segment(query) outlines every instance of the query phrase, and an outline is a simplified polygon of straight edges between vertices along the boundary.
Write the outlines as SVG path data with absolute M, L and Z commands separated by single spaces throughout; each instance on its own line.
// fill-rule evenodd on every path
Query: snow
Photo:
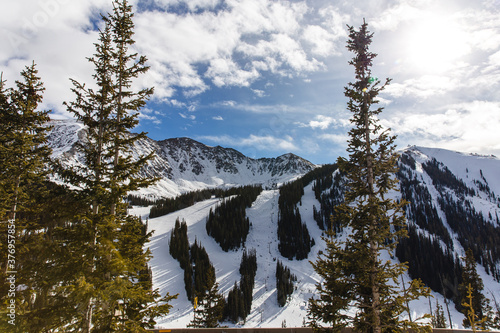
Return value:
M 247 212 L 251 225 L 246 244 L 247 249 L 256 249 L 258 267 L 256 275 L 251 312 L 245 323 L 222 323 L 230 327 L 281 327 L 285 322 L 288 327 L 301 326 L 307 314 L 307 301 L 314 296 L 319 277 L 313 270 L 310 261 L 315 261 L 319 251 L 325 250 L 325 244 L 321 237 L 322 233 L 313 218 L 313 205 L 321 206 L 314 196 L 311 185 L 307 186 L 299 208 L 302 218 L 315 242 L 307 259 L 299 261 L 282 258 L 278 250 L 277 223 L 279 191 L 275 189 L 277 185 L 295 179 L 305 172 L 309 162 L 299 161 L 305 164 L 289 169 L 285 167 L 298 161 L 294 155 L 284 155 L 275 159 L 250 159 L 231 149 L 209 147 L 188 139 L 175 139 L 180 146 L 167 142 L 146 139 L 137 143 L 133 151 L 135 157 L 146 155 L 152 150 L 156 152 L 145 171 L 146 175 L 162 177 L 155 185 L 134 193 L 153 198 L 174 197 L 189 191 L 209 188 L 261 184 L 268 188 L 261 193 Z M 193 319 L 193 310 L 185 292 L 183 274 L 178 262 L 170 256 L 168 245 L 170 234 L 178 217 L 185 220 L 188 226 L 188 236 L 191 243 L 197 240 L 206 249 L 215 268 L 220 290 L 226 297 L 230 289 L 240 280 L 239 268 L 243 249 L 226 252 L 206 233 L 205 224 L 210 209 L 215 208 L 220 199 L 209 199 L 168 215 L 148 220 L 148 231 L 155 231 L 148 244 L 153 256 L 150 262 L 153 272 L 153 285 L 163 294 L 179 294 L 178 298 L 170 303 L 173 307 L 168 315 L 158 320 L 160 328 L 183 328 Z M 466 198 L 472 201 L 476 210 L 481 211 L 486 218 L 489 213 L 500 216 L 500 172 L 500 160 L 496 157 L 465 154 L 442 149 L 415 147 L 405 149 L 417 160 L 416 173 L 420 180 L 428 186 L 434 205 L 453 238 L 455 251 L 461 256 L 465 253 L 436 202 L 439 193 L 422 167 L 423 163 L 433 158 L 442 163 L 469 187 L 475 189 L 479 196 Z M 71 121 L 52 121 L 53 128 L 49 136 L 49 144 L 53 150 L 53 157 L 60 158 L 67 166 L 81 163 L 73 147 L 83 134 L 84 125 Z M 286 306 L 282 308 L 277 303 L 275 271 L 278 259 L 298 277 L 296 289 Z M 482 266 L 478 265 L 477 269 L 484 283 L 484 294 L 491 299 L 493 294 L 500 301 L 500 284 L 487 274 Z M 429 312 L 429 299 L 421 299 L 410 304 L 413 319 Z M 454 328 L 461 328 L 463 316 L 451 304 L 450 309 Z M 486 182 L 495 195 L 494 199 L 479 190 L 474 181 Z M 129 213 L 148 219 L 149 207 L 135 207 Z M 448 321 L 444 299 L 441 295 L 433 293 L 432 306 L 434 310 L 436 299 L 443 306 Z M 219 161 L 229 161 L 232 172 L 216 166 Z M 200 174 L 194 170 L 201 165 Z M 185 171 L 181 172 L 181 163 Z M 407 275 L 404 281 L 410 281 Z
M 319 251 L 326 249 L 325 243 L 321 239 L 322 233 L 313 218 L 312 205 L 319 207 L 319 202 L 315 199 L 311 184 L 305 188 L 302 204 L 299 208 L 303 220 L 316 243 L 306 260 L 291 260 L 281 257 L 278 250 L 277 229 L 277 210 L 279 190 L 267 190 L 262 192 L 247 212 L 251 225 L 246 244 L 246 249 L 256 249 L 258 266 L 253 293 L 252 310 L 245 323 L 235 324 L 228 322 L 222 324 L 231 327 L 281 327 L 284 322 L 289 327 L 300 327 L 307 318 L 307 304 L 309 299 L 314 296 L 319 277 L 314 271 L 310 262 L 316 260 Z M 159 288 L 162 295 L 168 292 L 172 294 L 180 293 L 178 299 L 171 302 L 173 308 L 170 314 L 158 320 L 159 328 L 183 328 L 193 319 L 192 307 L 186 296 L 183 280 L 183 273 L 178 262 L 171 257 L 168 250 L 168 241 L 177 216 L 186 220 L 188 227 L 188 236 L 191 243 L 196 239 L 205 247 L 216 270 L 217 281 L 220 285 L 220 291 L 227 297 L 228 292 L 240 278 L 238 271 L 243 249 L 227 252 L 222 251 L 219 245 L 206 233 L 205 223 L 209 210 L 217 205 L 219 199 L 210 199 L 169 215 L 149 220 L 149 230 L 155 230 L 154 235 L 148 245 L 153 254 L 152 264 L 154 288 Z M 277 259 L 281 261 L 298 277 L 295 290 L 286 306 L 282 308 L 277 303 L 275 272 Z M 413 320 L 429 312 L 429 299 L 423 298 L 410 303 Z M 500 299 L 500 286 L 480 268 L 479 271 L 485 285 L 485 293 L 492 291 Z M 450 309 L 454 328 L 461 328 L 463 316 L 451 304 Z M 443 306 L 448 321 L 444 298 L 433 291 L 431 303 L 434 310 L 437 301 Z M 140 208 L 132 213 L 146 217 L 145 208 Z M 404 278 L 408 285 L 410 278 L 406 274 Z
M 142 195 L 152 198 L 174 197 L 184 193 L 208 188 L 241 186 L 246 185 L 261 184 L 265 187 L 271 187 L 275 185 L 290 181 L 304 174 L 315 167 L 315 165 L 292 154 L 286 154 L 275 158 L 255 159 L 249 158 L 233 149 L 218 147 L 211 147 L 187 138 L 170 139 L 162 141 L 156 141 L 145 137 L 135 142 L 131 150 L 133 159 L 137 160 L 142 156 L 147 156 L 153 151 L 153 155 L 141 172 L 143 177 L 159 177 L 160 179 L 156 184 L 131 194 Z M 48 142 L 53 151 L 52 157 L 59 159 L 67 166 L 81 165 L 82 160 L 74 148 L 75 143 L 83 138 L 85 134 L 85 126 L 73 120 L 55 121 L 49 123 L 52 128 L 48 136 Z

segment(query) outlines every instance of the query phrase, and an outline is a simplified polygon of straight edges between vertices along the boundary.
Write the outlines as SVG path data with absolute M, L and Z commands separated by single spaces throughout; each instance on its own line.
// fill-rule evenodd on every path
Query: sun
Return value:
M 454 68 L 470 50 L 468 45 L 467 34 L 456 20 L 450 18 L 434 16 L 430 16 L 422 20 L 417 24 L 411 27 L 405 39 L 408 65 L 413 66 L 416 71 L 432 74 L 439 74 L 450 70 Z

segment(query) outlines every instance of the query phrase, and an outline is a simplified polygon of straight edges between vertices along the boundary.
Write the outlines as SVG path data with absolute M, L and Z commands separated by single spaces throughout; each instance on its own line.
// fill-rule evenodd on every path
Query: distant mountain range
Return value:
M 152 195 L 158 197 L 171 197 L 186 192 L 200 189 L 218 187 L 227 187 L 254 184 L 261 184 L 266 187 L 286 182 L 310 171 L 316 167 L 313 163 L 291 153 L 274 158 L 267 158 L 253 159 L 231 148 L 215 147 L 208 146 L 189 138 L 175 138 L 158 141 L 147 138 L 137 142 L 132 150 L 134 156 L 146 155 L 154 151 L 154 155 L 141 172 L 143 176 L 159 177 L 160 181 L 155 185 L 140 192 L 145 195 Z M 58 158 L 68 165 L 83 162 L 74 148 L 74 144 L 85 137 L 85 129 L 83 125 L 74 121 L 51 121 L 53 128 L 48 137 L 49 145 L 53 150 L 53 156 Z
M 246 321 L 240 324 L 224 323 L 230 326 L 259 327 L 302 326 L 307 313 L 307 300 L 315 295 L 315 283 L 319 280 L 308 261 L 317 259 L 318 252 L 326 249 L 321 237 L 329 215 L 335 204 L 342 200 L 342 182 L 335 171 L 324 174 L 318 173 L 320 167 L 293 154 L 286 154 L 276 158 L 252 159 L 231 148 L 210 147 L 187 137 L 158 141 L 147 139 L 139 141 L 133 149 L 133 154 L 137 156 L 154 152 L 154 156 L 142 171 L 143 175 L 161 177 L 155 186 L 140 191 L 143 196 L 172 197 L 189 191 L 216 187 L 225 188 L 242 185 L 261 184 L 265 189 L 245 212 L 251 224 L 244 248 L 256 250 L 258 267 L 253 292 L 252 310 Z M 409 223 L 409 238 L 401 241 L 392 260 L 408 261 L 409 267 L 408 278 L 419 278 L 434 291 L 435 301 L 445 305 L 444 294 L 449 301 L 457 302 L 457 287 L 461 277 L 461 258 L 467 249 L 471 248 L 478 263 L 478 271 L 485 284 L 484 294 L 491 299 L 500 299 L 500 160 L 494 156 L 471 155 L 447 150 L 412 146 L 400 151 L 398 178 L 400 182 L 400 191 L 392 194 L 396 199 L 407 199 L 406 213 Z M 159 322 L 166 327 L 185 327 L 193 317 L 192 306 L 186 298 L 180 264 L 169 255 L 168 240 L 177 217 L 186 220 L 190 243 L 196 241 L 205 248 L 215 268 L 221 291 L 225 296 L 240 278 L 238 271 L 243 248 L 225 252 L 207 232 L 205 226 L 210 211 L 221 204 L 221 199 L 212 198 L 167 215 L 148 220 L 148 227 L 155 232 L 149 246 L 153 255 L 151 263 L 155 286 L 163 293 L 179 293 L 179 298 L 173 302 L 173 311 Z M 305 260 L 289 260 L 279 252 L 278 228 L 280 185 L 304 176 L 308 175 L 298 188 L 300 200 L 295 204 L 300 218 L 314 242 Z M 69 165 L 82 162 L 74 148 L 75 142 L 84 138 L 85 130 L 81 124 L 68 121 L 55 121 L 48 140 L 54 156 Z M 284 308 L 278 305 L 276 297 L 276 260 L 282 261 L 297 278 L 293 292 Z M 425 299 L 410 303 L 414 316 L 429 311 L 429 300 Z M 455 329 L 460 327 L 463 317 L 450 303 L 449 309 Z M 132 212 L 148 219 L 150 208 L 136 208 Z

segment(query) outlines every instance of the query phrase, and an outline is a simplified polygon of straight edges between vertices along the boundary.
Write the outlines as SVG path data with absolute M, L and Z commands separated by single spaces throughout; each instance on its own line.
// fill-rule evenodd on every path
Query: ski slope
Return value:
M 312 190 L 312 184 L 305 188 L 300 209 L 301 215 L 316 243 L 312 249 L 307 260 L 300 261 L 283 258 L 278 252 L 277 222 L 279 190 L 263 191 L 247 211 L 251 226 L 246 245 L 248 249 L 256 249 L 258 266 L 253 293 L 252 310 L 246 321 L 235 324 L 228 322 L 222 324 L 231 327 L 293 327 L 302 326 L 307 320 L 307 302 L 315 293 L 315 285 L 320 278 L 312 268 L 310 261 L 316 260 L 319 251 L 325 250 L 325 243 L 321 238 L 322 232 L 314 221 L 312 209 L 313 205 L 319 206 Z M 183 279 L 183 272 L 178 262 L 170 256 L 168 246 L 171 231 L 177 218 L 184 219 L 188 226 L 188 236 L 191 244 L 196 240 L 206 249 L 215 268 L 217 280 L 220 285 L 220 290 L 226 298 L 230 289 L 240 280 L 239 267 L 243 250 L 224 252 L 216 242 L 206 233 L 205 224 L 210 208 L 215 208 L 220 199 L 210 199 L 168 215 L 148 220 L 148 230 L 155 232 L 148 245 L 154 256 L 150 263 L 153 271 L 153 280 L 154 288 L 159 288 L 161 294 L 179 294 L 178 298 L 171 303 L 173 307 L 169 315 L 157 320 L 159 328 L 182 328 L 187 326 L 193 317 L 193 308 L 186 296 Z M 277 260 L 281 260 L 298 278 L 295 290 L 285 307 L 279 307 L 277 302 L 275 273 Z M 411 316 L 414 320 L 425 313 L 429 313 L 429 299 L 426 298 L 410 303 Z M 485 291 L 494 290 L 499 298 L 500 286 L 495 282 L 478 266 L 479 271 L 485 284 Z M 454 328 L 461 328 L 463 316 L 455 310 L 454 305 L 449 305 Z M 439 294 L 433 293 L 434 298 L 430 301 L 433 309 L 435 309 L 436 299 L 443 307 L 448 321 L 444 298 Z M 144 208 L 137 208 L 131 212 L 147 219 L 148 210 Z M 407 275 L 404 280 L 408 283 L 410 279 Z

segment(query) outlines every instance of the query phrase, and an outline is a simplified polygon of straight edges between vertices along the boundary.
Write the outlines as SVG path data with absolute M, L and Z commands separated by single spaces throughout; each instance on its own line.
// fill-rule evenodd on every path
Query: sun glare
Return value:
M 458 24 L 452 20 L 439 17 L 432 17 L 425 20 L 422 20 L 420 24 L 412 28 L 407 37 L 406 44 L 408 45 L 407 50 L 408 53 L 407 58 L 409 65 L 413 66 L 416 71 L 435 74 L 444 72 L 454 68 L 457 63 L 469 51 L 467 43 L 466 34 Z

